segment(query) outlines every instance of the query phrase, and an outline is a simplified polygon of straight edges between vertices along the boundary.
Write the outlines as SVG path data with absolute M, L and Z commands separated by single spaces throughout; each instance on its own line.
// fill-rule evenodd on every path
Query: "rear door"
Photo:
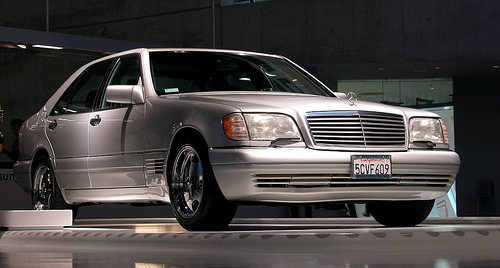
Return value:
M 55 158 L 55 174 L 58 179 L 59 185 L 62 189 L 82 189 L 91 187 L 88 172 L 88 134 L 91 116 L 92 108 L 98 92 L 109 69 L 113 62 L 108 60 L 91 66 L 82 73 L 68 88 L 57 103 L 47 118 L 46 131 L 47 136 L 51 143 Z
M 143 129 L 144 119 L 144 104 L 121 104 L 105 102 L 105 91 L 99 98 L 90 120 L 92 121 L 89 128 L 89 174 L 93 188 L 108 188 L 145 187 L 144 166 L 144 133 Z M 120 58 L 115 67 L 106 85 L 141 85 L 140 57 L 138 54 Z

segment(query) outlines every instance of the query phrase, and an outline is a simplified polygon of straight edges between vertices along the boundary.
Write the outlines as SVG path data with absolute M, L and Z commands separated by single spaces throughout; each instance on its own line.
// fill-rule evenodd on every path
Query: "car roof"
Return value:
M 197 48 L 153 48 L 151 49 L 146 49 L 149 51 L 154 52 L 158 51 L 175 52 L 207 52 L 220 53 L 224 53 L 242 55 L 258 55 L 263 56 L 278 57 L 282 57 L 282 56 L 271 54 L 262 53 L 238 50 L 223 49 L 219 49 Z
M 92 63 L 116 57 L 135 53 L 139 54 L 145 51 L 152 52 L 180 52 L 178 53 L 187 52 L 197 52 L 220 53 L 225 53 L 237 55 L 248 55 L 259 56 L 276 57 L 281 58 L 284 56 L 262 53 L 237 50 L 221 49 L 196 48 L 195 48 L 139 48 L 116 53 L 94 60 Z

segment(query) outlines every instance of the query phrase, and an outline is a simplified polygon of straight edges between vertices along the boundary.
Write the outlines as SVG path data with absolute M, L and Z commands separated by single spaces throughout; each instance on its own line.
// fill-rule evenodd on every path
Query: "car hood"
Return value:
M 438 117 L 433 113 L 412 109 L 399 107 L 376 103 L 362 101 L 358 101 L 351 103 L 347 98 L 328 97 L 313 95 L 292 93 L 274 92 L 203 92 L 201 93 L 193 93 L 170 95 L 165 96 L 166 99 L 174 98 L 181 101 L 211 103 L 232 106 L 244 112 L 264 112 L 269 113 L 271 112 L 293 114 L 294 113 L 304 114 L 309 112 L 332 111 L 348 111 L 357 110 L 372 111 L 390 113 L 405 115 L 408 117 L 419 116 L 425 116 Z

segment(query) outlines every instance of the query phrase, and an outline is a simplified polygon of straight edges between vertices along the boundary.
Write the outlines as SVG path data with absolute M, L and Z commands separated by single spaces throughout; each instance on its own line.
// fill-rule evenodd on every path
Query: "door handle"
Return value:
M 99 115 L 95 115 L 94 117 L 90 119 L 90 123 L 92 126 L 96 126 L 100 124 L 101 120 L 101 117 Z
M 49 121 L 48 127 L 50 130 L 54 130 L 57 126 L 57 121 L 55 120 L 51 121 Z

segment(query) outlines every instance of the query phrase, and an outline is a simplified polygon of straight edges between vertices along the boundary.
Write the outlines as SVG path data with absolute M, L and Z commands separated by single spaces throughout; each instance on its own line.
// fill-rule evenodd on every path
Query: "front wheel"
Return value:
M 73 212 L 73 219 L 75 218 L 79 207 L 68 204 L 64 199 L 56 181 L 54 173 L 51 167 L 49 159 L 43 156 L 36 160 L 33 176 L 32 197 L 32 205 L 35 210 L 54 210 L 71 209 Z
M 411 227 L 419 224 L 427 218 L 433 207 L 435 200 L 417 200 L 415 201 L 383 201 L 368 203 L 367 205 L 367 209 L 378 223 L 390 227 Z
M 217 184 L 210 164 L 208 158 L 208 152 L 207 147 L 203 143 L 190 138 L 187 138 L 180 141 L 174 149 L 174 153 L 169 165 L 169 192 L 174 214 L 177 220 L 182 227 L 188 230 L 209 230 L 226 228 L 233 218 L 236 211 L 237 206 L 224 198 Z

